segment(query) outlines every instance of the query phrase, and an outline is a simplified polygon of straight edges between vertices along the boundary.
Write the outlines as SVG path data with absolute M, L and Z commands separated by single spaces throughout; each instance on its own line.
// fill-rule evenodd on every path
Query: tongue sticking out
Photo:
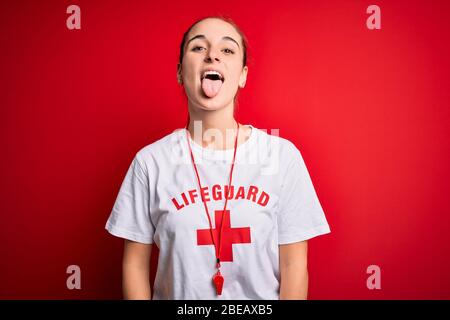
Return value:
M 202 81 L 202 87 L 204 94 L 210 98 L 211 98 L 215 97 L 218 93 L 222 85 L 222 81 L 220 80 L 214 80 L 206 78 L 205 77 Z

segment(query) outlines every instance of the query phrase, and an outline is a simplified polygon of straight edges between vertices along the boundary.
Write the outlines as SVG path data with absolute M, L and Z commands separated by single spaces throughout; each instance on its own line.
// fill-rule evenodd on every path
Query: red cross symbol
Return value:
M 222 232 L 221 255 L 221 261 L 228 261 L 232 262 L 233 258 L 232 245 L 236 243 L 251 243 L 250 231 L 250 227 L 235 228 L 231 228 L 230 221 L 230 211 L 226 210 L 223 218 L 224 224 Z M 197 245 L 213 245 L 210 229 L 198 229 L 197 232 Z M 221 217 L 222 210 L 215 210 L 215 229 L 212 230 L 213 237 L 215 242 L 218 247 L 219 244 L 219 235 L 221 227 Z

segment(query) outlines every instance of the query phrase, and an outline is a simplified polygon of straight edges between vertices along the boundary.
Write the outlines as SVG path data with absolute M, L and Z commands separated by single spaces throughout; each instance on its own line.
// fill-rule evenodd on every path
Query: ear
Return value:
M 180 85 L 183 83 L 182 80 L 181 68 L 181 64 L 179 62 L 177 65 L 177 80 Z
M 247 66 L 243 66 L 245 67 L 243 68 L 239 79 L 239 88 L 244 88 L 246 83 L 248 71 L 248 67 Z

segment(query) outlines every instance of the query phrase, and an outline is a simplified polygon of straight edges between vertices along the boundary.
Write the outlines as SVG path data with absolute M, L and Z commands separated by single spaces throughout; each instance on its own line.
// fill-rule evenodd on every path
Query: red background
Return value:
M 293 141 L 302 153 L 332 230 L 331 234 L 311 240 L 309 245 L 310 299 L 450 299 L 450 229 L 448 185 L 449 177 L 449 26 L 450 1 L 277 1 L 273 3 L 261 1 L 178 1 L 92 1 L 10 1 L 0 3 L 1 158 L 0 203 L 0 298 L 106 299 L 121 298 L 121 272 L 122 240 L 109 235 L 103 228 L 133 155 L 140 148 L 184 125 L 187 111 L 186 101 L 176 81 L 176 63 L 182 34 L 193 21 L 205 15 L 221 13 L 230 15 L 247 35 L 250 43 L 249 77 L 246 88 L 241 92 L 238 119 L 262 129 L 280 129 L 280 135 Z M 382 30 L 369 30 L 366 26 L 366 8 L 372 4 L 380 5 Z M 81 267 L 81 290 L 67 290 L 66 269 L 71 263 Z M 367 268 L 371 263 L 381 267 L 381 290 L 370 290 L 366 288 Z M 81 30 L 68 30 L 66 9 L 72 3 L 81 7 Z

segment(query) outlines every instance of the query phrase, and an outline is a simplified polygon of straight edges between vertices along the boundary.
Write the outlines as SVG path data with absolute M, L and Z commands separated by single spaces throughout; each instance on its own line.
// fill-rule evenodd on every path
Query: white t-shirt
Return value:
M 152 299 L 279 299 L 279 244 L 287 244 L 305 240 L 331 232 L 301 154 L 292 142 L 249 125 L 252 129 L 249 138 L 238 146 L 229 197 L 223 223 L 221 258 L 221 270 L 224 280 L 222 295 L 217 295 L 212 279 L 216 271 L 215 249 L 211 237 L 208 220 L 200 194 L 197 178 L 191 161 L 185 129 L 179 129 L 144 147 L 137 152 L 127 172 L 108 220 L 105 227 L 113 235 L 146 244 L 156 243 L 159 249 L 159 257 Z M 227 188 L 234 149 L 215 150 L 202 147 L 190 138 L 190 142 L 201 180 L 203 194 L 210 214 L 212 227 L 220 230 L 221 213 L 225 203 L 224 195 Z

